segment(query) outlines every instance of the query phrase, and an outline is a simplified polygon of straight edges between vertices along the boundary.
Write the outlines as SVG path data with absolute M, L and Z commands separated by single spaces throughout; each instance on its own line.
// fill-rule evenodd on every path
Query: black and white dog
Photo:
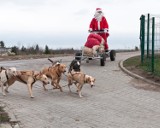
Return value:
M 72 60 L 71 64 L 70 64 L 68 72 L 70 73 L 72 71 L 76 72 L 80 72 L 81 71 L 80 66 L 81 66 L 79 61 L 75 59 L 73 60 Z

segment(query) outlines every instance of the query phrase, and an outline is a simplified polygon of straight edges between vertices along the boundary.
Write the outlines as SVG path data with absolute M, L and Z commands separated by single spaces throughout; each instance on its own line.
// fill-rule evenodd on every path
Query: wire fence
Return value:
M 160 77 L 160 16 L 156 15 L 146 14 L 148 15 L 142 15 L 140 19 L 140 33 L 141 51 L 141 63 L 145 69 L 146 70 L 153 73 L 159 75 Z

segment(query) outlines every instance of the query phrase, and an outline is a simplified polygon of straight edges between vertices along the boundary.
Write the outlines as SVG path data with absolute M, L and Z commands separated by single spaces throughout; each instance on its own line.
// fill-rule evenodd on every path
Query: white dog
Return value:
M 6 94 L 4 90 L 4 85 L 7 81 L 9 79 L 13 76 L 16 76 L 17 74 L 16 69 L 17 68 L 13 67 L 6 69 L 2 67 L 1 66 L 0 73 L 0 85 L 2 88 L 2 92 L 5 97 Z

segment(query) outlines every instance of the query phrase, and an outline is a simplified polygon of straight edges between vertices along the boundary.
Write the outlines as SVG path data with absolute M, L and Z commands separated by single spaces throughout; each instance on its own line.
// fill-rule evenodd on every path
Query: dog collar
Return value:
M 33 85 L 36 81 L 35 77 L 34 79 L 33 77 L 34 80 L 32 84 L 30 85 Z
M 37 76 L 40 74 L 37 74 L 33 75 L 33 80 L 34 80 L 32 84 L 34 84 L 36 82 L 37 78 Z

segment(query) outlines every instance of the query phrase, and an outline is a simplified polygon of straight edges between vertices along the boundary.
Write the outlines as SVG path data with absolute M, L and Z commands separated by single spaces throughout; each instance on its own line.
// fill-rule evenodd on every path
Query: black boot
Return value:
M 107 48 L 105 51 L 106 57 L 110 56 L 109 55 L 109 50 Z
M 108 52 L 110 50 L 106 49 L 105 52 Z

